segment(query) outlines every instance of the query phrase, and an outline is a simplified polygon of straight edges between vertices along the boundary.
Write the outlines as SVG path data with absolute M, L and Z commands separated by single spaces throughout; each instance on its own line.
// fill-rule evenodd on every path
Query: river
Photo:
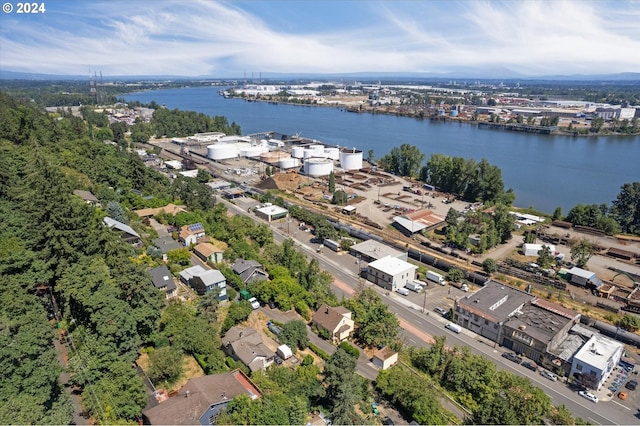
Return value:
M 220 87 L 196 87 L 190 88 L 149 91 L 124 95 L 126 101 L 155 102 L 166 107 L 200 112 L 214 116 L 225 116 L 230 123 L 235 122 L 241 126 L 243 134 L 273 131 L 289 135 L 299 133 L 304 137 L 318 140 L 326 144 L 353 147 L 363 150 L 366 158 L 367 150 L 372 149 L 376 159 L 388 153 L 392 147 L 405 143 L 417 146 L 427 158 L 436 153 L 480 160 L 484 157 L 492 164 L 501 168 L 505 187 L 515 190 L 517 206 L 534 208 L 550 214 L 557 207 L 561 207 L 565 215 L 575 204 L 612 203 L 624 183 L 640 181 L 640 136 L 626 137 L 599 136 L 578 138 L 510 132 L 478 128 L 474 125 L 383 115 L 348 113 L 339 108 L 301 106 L 247 101 L 240 99 L 226 99 L 218 94 Z

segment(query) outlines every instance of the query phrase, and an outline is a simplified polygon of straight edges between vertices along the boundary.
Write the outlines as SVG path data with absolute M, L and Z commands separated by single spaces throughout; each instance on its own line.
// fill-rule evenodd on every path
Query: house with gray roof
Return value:
M 233 265 L 232 268 L 235 273 L 239 275 L 243 282 L 244 283 L 251 283 L 259 281 L 263 281 L 268 280 L 268 274 L 264 270 L 261 264 L 253 260 L 247 260 L 238 258 Z
M 261 391 L 240 369 L 234 371 L 192 378 L 173 396 L 145 408 L 142 413 L 144 424 L 157 425 L 205 425 L 216 424 L 215 418 L 234 398 L 240 395 L 247 395 L 253 400 L 263 397 Z
M 120 233 L 121 239 L 128 243 L 137 248 L 142 244 L 140 236 L 137 232 L 133 230 L 130 226 L 109 217 L 105 217 L 103 220 L 104 224 L 112 230 Z
M 167 299 L 177 296 L 177 288 L 172 275 L 166 265 L 162 265 L 162 266 L 149 270 L 149 274 L 151 275 L 153 285 L 159 290 L 164 292 Z
M 101 204 L 97 197 L 89 191 L 81 190 L 75 190 L 74 189 L 73 194 L 82 198 L 85 202 L 86 203 L 96 207 L 101 207 Z
M 178 249 L 183 248 L 181 244 L 180 244 L 170 236 L 163 236 L 165 237 L 160 237 L 152 240 L 154 246 L 158 248 L 162 254 L 164 262 L 168 260 L 166 256 L 168 252 Z
M 207 270 L 203 273 L 199 273 L 191 277 L 188 284 L 200 295 L 204 294 L 215 289 L 219 289 L 218 300 L 227 300 L 228 298 L 226 288 L 226 277 L 218 270 L 213 269 L 211 270 Z
M 457 300 L 454 305 L 452 321 L 492 341 L 500 343 L 502 339 L 502 326 L 511 317 L 521 310 L 524 305 L 534 300 L 535 296 L 515 288 L 493 281 L 487 281 L 481 289 Z
M 268 367 L 273 364 L 275 357 L 275 353 L 267 347 L 263 340 L 261 335 L 254 329 L 250 327 L 244 327 L 233 326 L 225 335 L 222 339 L 223 346 L 228 355 L 244 363 L 252 372 L 257 371 L 264 371 Z

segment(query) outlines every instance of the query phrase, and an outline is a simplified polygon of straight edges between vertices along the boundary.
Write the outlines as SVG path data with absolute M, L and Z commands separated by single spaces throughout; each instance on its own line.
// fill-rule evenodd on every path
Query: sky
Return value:
M 460 72 L 480 78 L 486 73 L 507 72 L 515 76 L 582 75 L 640 72 L 640 0 L 539 0 L 397 0 L 253 0 L 249 1 L 179 0 L 111 0 L 107 1 L 45 0 L 43 13 L 17 14 L 17 1 L 3 0 L 3 11 L 0 15 L 0 70 L 8 71 L 70 75 L 86 75 L 101 71 L 104 76 L 147 75 L 230 78 L 261 74 L 263 78 L 281 73 L 295 74 L 404 73 L 444 74 Z

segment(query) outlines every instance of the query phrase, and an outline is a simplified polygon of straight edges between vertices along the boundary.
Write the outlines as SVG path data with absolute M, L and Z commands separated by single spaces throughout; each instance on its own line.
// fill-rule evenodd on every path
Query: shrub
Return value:
M 322 359 L 326 362 L 330 357 L 327 353 L 312 343 L 309 343 L 309 349 L 312 351 Z
M 360 353 L 357 347 L 356 347 L 352 345 L 347 342 L 341 342 L 339 346 L 339 348 L 341 348 L 350 355 L 357 359 L 358 358 L 359 358 Z

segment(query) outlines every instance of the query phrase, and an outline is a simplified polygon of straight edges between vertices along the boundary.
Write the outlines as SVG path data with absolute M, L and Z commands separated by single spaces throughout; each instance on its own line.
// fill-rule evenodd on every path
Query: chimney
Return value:
M 185 397 L 188 398 L 189 398 L 190 394 L 190 392 L 188 389 L 185 394 Z

